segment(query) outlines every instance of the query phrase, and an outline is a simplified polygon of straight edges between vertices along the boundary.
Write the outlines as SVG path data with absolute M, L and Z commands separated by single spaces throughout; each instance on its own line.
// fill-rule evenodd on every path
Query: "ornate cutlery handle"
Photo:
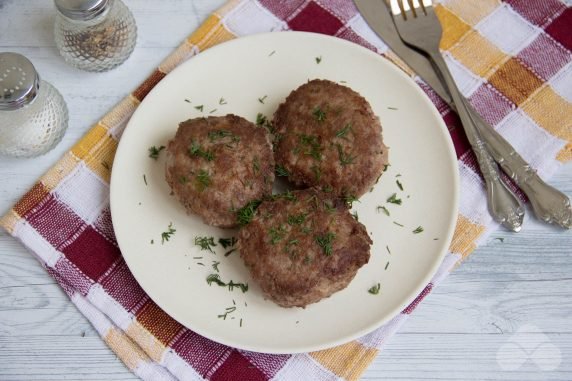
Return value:
M 535 214 L 539 219 L 548 223 L 555 223 L 565 228 L 572 229 L 572 209 L 570 201 L 566 195 L 544 182 L 529 165 L 502 136 L 480 117 L 476 111 L 467 103 L 467 108 L 472 115 L 477 127 L 491 154 L 497 163 L 502 167 L 503 171 L 509 175 L 528 197 Z
M 459 91 L 452 77 L 444 60 L 438 51 L 434 54 L 428 52 L 445 80 L 457 109 L 470 144 L 474 151 L 482 173 L 485 180 L 487 195 L 488 208 L 493 218 L 504 226 L 511 230 L 516 232 L 520 231 L 524 215 L 524 208 L 521 202 L 499 177 L 498 168 L 488 151 L 480 137 L 476 127 L 476 123 L 467 107 L 467 103 Z

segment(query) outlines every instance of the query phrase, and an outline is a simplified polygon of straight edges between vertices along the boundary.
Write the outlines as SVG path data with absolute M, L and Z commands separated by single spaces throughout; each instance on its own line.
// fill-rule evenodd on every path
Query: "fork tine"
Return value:
M 417 14 L 415 6 L 413 0 L 407 0 L 408 2 L 408 4 L 413 16 L 413 18 L 416 18 L 417 16 Z
M 424 0 L 418 0 L 420 5 L 422 9 L 424 14 L 427 15 L 427 12 L 426 7 L 424 3 Z M 429 0 L 428 3 L 431 4 L 431 1 Z
M 405 21 L 407 20 L 407 16 L 405 11 L 404 6 L 402 1 L 405 1 L 403 0 L 397 0 L 397 3 L 400 10 L 402 16 Z

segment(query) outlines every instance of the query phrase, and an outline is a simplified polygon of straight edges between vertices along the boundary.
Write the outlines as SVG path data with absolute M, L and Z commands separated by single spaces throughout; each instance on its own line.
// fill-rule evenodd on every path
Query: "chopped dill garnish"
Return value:
M 278 164 L 275 167 L 275 175 L 279 177 L 288 177 L 289 175 L 288 171 L 282 165 Z
M 288 240 L 287 245 L 296 245 L 300 242 L 299 241 L 298 239 L 293 239 L 289 241 Z
M 186 184 L 188 182 L 188 178 L 185 176 L 181 176 L 178 178 L 178 182 L 181 184 Z
M 255 157 L 253 161 L 253 173 L 256 174 L 260 171 L 260 165 L 259 158 L 257 157 Z
M 211 185 L 212 181 L 208 172 L 203 169 L 201 169 L 197 175 L 195 184 L 200 193 L 201 192 Z
M 439 240 L 439 238 L 433 238 L 434 242 L 435 241 Z
M 290 201 L 296 201 L 297 199 L 293 192 L 289 190 L 285 192 L 280 194 L 276 194 L 269 197 L 270 200 L 274 201 L 280 199 L 284 199 Z
M 360 202 L 358 198 L 354 195 L 350 194 L 347 194 L 343 196 L 344 201 L 350 209 L 352 207 L 354 202 Z
M 287 221 L 288 224 L 292 226 L 297 225 L 303 224 L 305 222 L 307 215 L 307 213 L 303 213 L 296 215 L 292 215 L 288 216 Z
M 204 106 L 205 105 L 197 105 L 199 106 L 195 106 L 194 108 L 202 112 L 203 112 Z
M 195 245 L 200 247 L 201 251 L 209 251 L 214 254 L 215 254 L 214 250 L 212 248 L 216 246 L 216 244 L 214 241 L 214 237 L 202 236 L 196 236 L 194 240 Z
M 352 156 L 348 153 L 349 154 L 344 153 L 341 145 L 337 144 L 338 155 L 340 163 L 343 167 L 347 165 L 352 164 L 356 157 L 357 156 Z
M 184 99 L 184 100 L 186 103 L 190 103 L 192 102 L 188 99 Z
M 267 95 L 263 95 L 265 96 L 258 98 L 258 101 L 262 104 L 266 103 L 265 102 L 266 97 L 267 99 Z
M 322 173 L 320 167 L 316 165 L 313 165 L 311 168 L 311 169 L 314 173 L 315 179 L 316 181 L 320 181 Z
M 237 243 L 238 239 L 235 237 L 232 237 L 228 238 L 219 238 L 218 241 L 224 249 L 226 249 L 230 247 L 232 247 Z
M 375 295 L 379 294 L 380 288 L 380 283 L 378 283 L 367 290 L 371 294 Z
M 243 293 L 246 293 L 248 290 L 248 283 L 236 283 L 231 280 L 230 280 L 227 285 L 229 287 L 229 291 L 233 291 L 234 287 L 238 287 Z
M 403 176 L 400 174 L 396 174 L 395 178 L 396 177 L 397 178 Z
M 209 114 L 211 114 L 217 111 L 217 108 L 215 108 L 211 110 L 210 109 Z
M 291 247 L 297 245 L 298 245 L 299 241 L 298 239 L 292 239 L 287 242 L 284 249 L 286 253 L 295 254 L 293 248 L 291 251 Z M 292 255 L 292 258 L 294 259 L 298 256 L 296 255 Z
M 161 242 L 163 245 L 165 241 L 169 241 L 169 240 L 171 237 L 176 231 L 177 230 L 173 228 L 173 225 L 171 221 L 168 226 L 168 227 L 167 231 L 163 232 L 161 235 L 162 240 Z
M 289 190 L 279 195 L 280 197 L 289 201 L 296 201 L 297 199 L 293 192 Z
M 277 228 L 273 227 L 269 229 L 268 234 L 269 232 L 270 239 L 270 243 L 273 245 L 277 243 L 283 239 L 286 233 L 286 228 L 282 225 L 281 225 Z
M 189 147 L 188 152 L 190 156 L 198 156 L 210 161 L 214 160 L 214 154 L 210 151 L 205 151 L 198 142 L 192 141 L 190 146 Z
M 258 113 L 256 119 L 256 125 L 261 126 L 263 126 L 267 120 L 266 115 L 265 117 L 262 113 Z
M 392 254 L 390 250 L 388 245 L 386 245 L 386 249 L 389 255 L 390 254 L 391 255 Z
M 303 149 L 303 154 L 310 156 L 317 160 L 322 160 L 322 148 L 319 141 L 317 136 L 313 135 L 308 135 L 302 134 L 298 136 L 300 145 L 295 148 L 294 152 L 297 153 Z
M 219 272 L 218 265 L 221 263 L 218 261 L 213 261 L 212 266 L 212 268 L 215 270 L 213 271 Z
M 143 174 L 143 179 L 146 186 L 148 185 L 147 181 L 146 176 L 147 175 Z
M 317 64 L 320 64 L 322 60 L 322 56 L 317 56 L 319 57 L 315 57 L 315 60 Z
M 270 123 L 266 128 L 268 129 L 271 134 L 273 134 L 273 139 L 272 143 L 273 151 L 277 150 L 276 149 L 277 144 L 284 138 L 284 134 L 277 133 L 274 128 L 274 126 Z
M 234 248 L 230 250 L 225 253 L 224 256 L 227 257 L 237 250 L 238 249 Z
M 226 283 L 221 280 L 219 274 L 211 274 L 207 276 L 206 281 L 209 286 L 213 283 L 214 283 L 222 287 L 226 287 Z
M 322 187 L 322 191 L 326 193 L 331 193 L 333 191 L 333 187 L 329 184 L 326 184 L 326 185 Z
M 315 239 L 316 243 L 321 247 L 325 255 L 330 256 L 332 253 L 332 247 L 333 241 L 335 238 L 335 234 L 331 232 L 328 232 L 327 234 L 321 235 L 316 236 Z
M 229 291 L 233 291 L 234 288 L 237 287 L 244 293 L 248 291 L 248 283 L 238 283 L 231 280 L 227 283 L 226 283 L 220 279 L 220 275 L 218 274 L 209 274 L 206 279 L 207 283 L 209 286 L 213 283 L 214 283 L 221 287 L 227 287 L 228 285 Z
M 223 318 L 221 319 L 226 320 L 226 317 L 230 314 L 236 311 L 236 307 L 234 306 L 232 307 L 228 307 L 223 314 L 217 315 L 218 318 Z
M 390 216 L 390 212 L 389 211 L 385 206 L 377 206 L 376 210 L 377 210 L 378 214 L 380 210 L 383 211 L 384 214 L 388 216 Z
M 398 226 L 403 227 L 405 226 L 395 221 L 393 221 L 393 225 L 394 224 Z
M 497 237 L 493 240 L 498 240 L 499 242 L 504 243 L 504 238 L 500 237 Z
M 219 100 L 219 105 L 226 105 L 227 103 L 226 101 L 222 96 Z
M 385 164 L 383 170 L 383 172 L 386 172 L 390 165 L 391 164 Z
M 313 195 L 307 198 L 306 200 L 309 204 L 313 204 L 314 209 L 318 209 L 319 205 L 317 196 L 318 195 L 314 194 Z
M 418 234 L 424 231 L 424 228 L 422 226 L 418 226 L 415 230 L 411 231 L 415 234 Z
M 252 200 L 247 204 L 243 207 L 236 211 L 238 226 L 244 226 L 250 222 L 254 216 L 256 210 L 262 201 L 259 200 Z
M 241 328 L 243 324 L 243 320 L 241 317 L 240 319 L 239 325 Z
M 396 183 L 399 189 L 402 191 L 404 190 L 402 183 L 398 180 L 396 180 Z
M 397 197 L 396 193 L 393 193 L 387 200 L 388 203 L 392 203 L 397 205 L 401 205 L 402 204 L 402 200 L 398 198 Z
M 154 244 L 154 239 L 151 239 L 150 242 L 150 244 Z
M 266 128 L 271 134 L 275 133 L 274 127 L 271 121 L 265 116 L 261 113 L 258 113 L 256 119 L 256 124 L 257 126 Z M 275 139 L 278 139 L 278 136 L 275 136 Z
M 217 140 L 227 138 L 225 137 L 230 137 L 232 142 L 236 142 L 240 140 L 240 137 L 239 137 L 235 135 L 230 131 L 226 130 L 211 130 L 213 131 L 209 131 L 208 136 L 210 141 L 213 142 Z
M 384 270 L 388 270 L 387 269 L 389 265 L 389 261 L 388 261 L 385 266 Z
M 390 110 L 398 110 L 398 108 L 394 107 L 386 107 Z
M 318 106 L 316 106 L 313 111 L 312 114 L 314 117 L 316 121 L 321 122 L 325 121 L 326 117 L 326 113 Z
M 328 201 L 323 201 L 324 210 L 328 212 L 328 213 L 332 213 L 336 211 L 336 209 L 334 205 Z
M 350 132 L 352 128 L 352 124 L 350 123 L 348 123 L 341 129 L 336 133 L 336 137 L 341 138 L 345 138 L 348 133 L 349 132 Z
M 270 57 L 271 56 L 275 54 L 276 52 L 274 49 L 268 56 Z
M 352 214 L 352 215 L 355 219 L 355 220 L 359 222 L 359 218 L 357 210 L 356 212 L 355 210 Z

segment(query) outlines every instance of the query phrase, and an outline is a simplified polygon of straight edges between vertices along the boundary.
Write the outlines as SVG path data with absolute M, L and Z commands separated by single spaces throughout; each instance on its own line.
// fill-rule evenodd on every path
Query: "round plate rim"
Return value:
M 413 87 L 430 109 L 435 122 L 436 131 L 446 135 L 447 156 L 455 164 L 451 173 L 452 177 L 453 194 L 452 207 L 449 213 L 448 219 L 450 223 L 440 246 L 439 254 L 435 259 L 430 269 L 419 283 L 418 287 L 406 297 L 401 305 L 406 306 L 413 302 L 428 284 L 439 268 L 443 261 L 453 237 L 458 214 L 460 181 L 455 150 L 453 143 L 449 137 L 447 128 L 439 112 L 433 103 L 414 80 L 387 59 L 360 45 L 337 37 L 309 32 L 289 31 L 287 32 L 269 32 L 250 35 L 230 40 L 211 47 L 176 67 L 161 80 L 147 95 L 159 91 L 165 83 L 164 79 L 184 71 L 198 59 L 208 59 L 209 55 L 213 54 L 234 44 L 255 43 L 257 39 L 278 38 L 312 38 L 318 40 L 324 40 L 329 43 L 338 44 L 345 49 L 353 49 L 375 60 Z M 343 336 L 336 340 L 288 349 L 281 349 L 271 346 L 250 345 L 231 340 L 203 330 L 191 327 L 178 318 L 176 313 L 166 311 L 160 300 L 156 300 L 140 281 L 137 274 L 133 272 L 128 257 L 122 254 L 125 261 L 137 282 L 149 297 L 162 309 L 183 326 L 209 339 L 234 348 L 262 353 L 277 354 L 291 354 L 311 352 L 327 349 L 350 342 L 373 331 L 397 316 L 403 309 L 395 308 L 373 324 L 356 331 L 352 334 Z M 114 160 L 121 159 L 126 145 L 124 137 L 129 133 L 132 119 L 145 107 L 146 98 L 140 104 L 134 112 L 126 126 L 117 148 Z M 110 182 L 110 208 L 115 232 L 118 230 L 115 226 L 117 219 L 112 216 L 118 213 L 114 193 L 114 181 L 120 174 L 112 170 Z M 122 253 L 119 235 L 117 234 L 117 242 Z

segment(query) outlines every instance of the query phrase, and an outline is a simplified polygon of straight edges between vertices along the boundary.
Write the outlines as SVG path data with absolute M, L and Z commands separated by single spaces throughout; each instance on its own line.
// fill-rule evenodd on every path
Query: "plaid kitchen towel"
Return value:
M 109 179 L 115 151 L 123 129 L 132 114 L 149 91 L 176 66 L 214 45 L 243 35 L 272 31 L 298 30 L 329 34 L 355 42 L 383 55 L 413 75 L 368 27 L 350 0 L 233 0 L 213 14 L 134 91 L 99 121 L 1 220 L 2 226 L 30 250 L 61 285 L 73 302 L 92 323 L 109 346 L 136 375 L 147 380 L 302 380 L 357 379 L 423 298 L 498 225 L 492 221 L 487 211 L 482 181 L 454 114 L 424 83 L 415 78 L 434 102 L 448 125 L 457 152 L 462 191 L 457 227 L 446 259 L 431 282 L 412 304 L 386 325 L 360 339 L 338 347 L 312 353 L 289 355 L 271 355 L 237 350 L 211 341 L 181 326 L 153 303 L 137 284 L 121 256 L 112 229 L 109 206 Z M 442 48 L 461 90 L 474 106 L 521 154 L 546 179 L 572 157 L 572 42 L 570 1 L 484 0 L 477 1 L 449 0 L 441 2 L 437 9 L 445 31 Z

